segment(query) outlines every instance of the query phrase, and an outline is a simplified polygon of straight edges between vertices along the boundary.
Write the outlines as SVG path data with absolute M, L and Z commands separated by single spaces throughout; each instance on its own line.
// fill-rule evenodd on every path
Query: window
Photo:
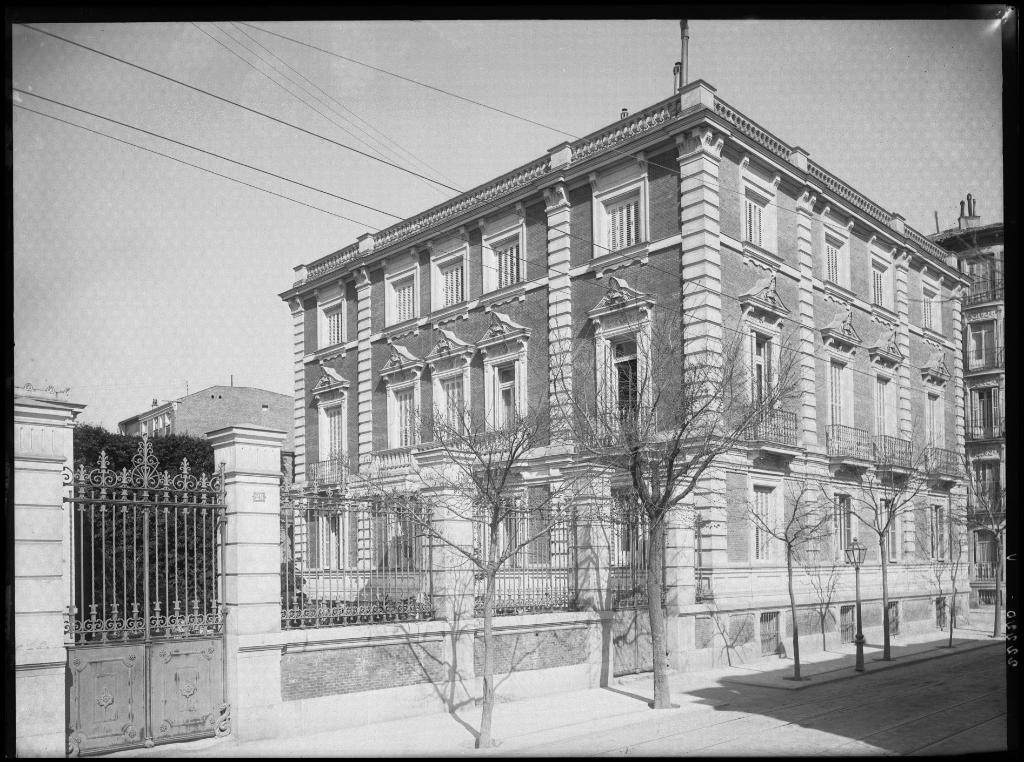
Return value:
M 440 390 L 441 394 L 440 403 L 442 419 L 447 427 L 454 430 L 461 430 L 465 412 L 464 405 L 464 383 L 463 376 L 460 371 L 456 376 L 440 380 Z
M 342 306 L 335 306 L 323 309 L 323 316 L 321 342 L 321 347 L 333 346 L 342 343 L 344 339 L 343 334 L 343 320 L 344 310 Z
M 605 203 L 606 231 L 606 244 L 608 251 L 615 251 L 633 246 L 641 241 L 639 220 L 640 208 L 639 194 L 633 194 L 628 197 Z
M 748 191 L 744 199 L 744 240 L 762 248 L 766 248 L 767 239 L 765 227 L 766 208 L 769 202 L 761 196 Z
M 520 282 L 521 278 L 520 242 L 518 234 L 497 244 L 493 248 L 498 289 Z
M 893 514 L 893 502 L 890 500 L 882 500 L 880 508 L 883 520 L 888 520 L 888 525 L 885 534 L 885 542 L 886 546 L 887 560 L 891 562 L 895 562 L 899 560 L 899 552 L 898 531 L 899 517 Z
M 771 338 L 755 332 L 754 337 L 754 354 L 752 366 L 753 402 L 760 404 L 769 396 L 772 379 L 772 359 L 773 343 Z
M 343 408 L 340 404 L 322 409 L 322 423 L 319 446 L 321 461 L 339 457 L 345 449 Z
M 940 395 L 928 393 L 926 403 L 926 434 L 929 445 L 936 446 L 942 446 L 944 443 L 944 419 L 945 411 L 941 403 Z
M 515 418 L 517 408 L 516 381 L 516 367 L 514 362 L 494 368 L 494 382 L 496 387 L 494 396 L 495 404 L 493 419 L 495 428 L 502 428 L 509 425 Z
M 885 283 L 887 267 L 881 264 L 876 262 L 872 264 L 872 302 L 876 305 L 887 307 Z
M 845 393 L 845 365 L 835 362 L 831 362 L 829 372 L 830 425 L 845 425 L 843 398 Z
M 929 536 L 930 538 L 930 558 L 938 560 L 945 560 L 947 555 L 946 550 L 947 543 L 945 518 L 943 506 L 935 505 L 930 508 L 929 514 L 930 518 Z
M 356 516 L 351 512 L 332 512 L 310 511 L 306 512 L 306 530 L 307 568 L 316 569 L 337 570 L 356 567 Z
M 922 291 L 922 324 L 924 328 L 938 332 L 941 331 L 941 312 L 938 290 L 924 285 Z
M 831 282 L 836 284 L 840 284 L 840 265 L 841 251 L 843 244 L 837 239 L 829 235 L 825 235 L 826 271 L 826 279 Z
M 417 442 L 418 427 L 416 419 L 415 392 L 414 388 L 405 388 L 392 392 L 391 441 L 391 447 L 409 447 Z
M 853 517 L 851 499 L 849 495 L 837 495 L 834 516 L 834 535 L 837 539 L 838 544 L 837 553 L 842 554 L 844 550 L 850 546 L 854 537 Z
M 888 434 L 891 425 L 889 421 L 889 391 L 890 383 L 888 379 L 877 376 L 875 388 L 875 433 L 880 436 Z
M 985 387 L 972 390 L 972 409 L 971 413 L 973 433 L 977 439 L 993 435 L 997 423 L 996 416 L 996 389 L 992 387 Z
M 754 491 L 754 513 L 758 520 L 754 525 L 754 560 L 765 561 L 770 559 L 772 541 L 773 539 L 765 527 L 774 528 L 774 519 L 771 502 L 774 488 L 755 486 Z
M 968 369 L 983 368 L 990 364 L 995 348 L 995 321 L 970 324 L 970 344 Z
M 389 303 L 390 317 L 389 324 L 399 323 L 417 317 L 416 280 L 415 271 L 389 281 Z
M 613 352 L 615 395 L 619 420 L 623 422 L 635 420 L 639 404 L 637 343 L 633 338 L 613 343 Z
M 442 308 L 454 305 L 464 301 L 464 269 L 462 257 L 439 268 L 440 280 L 440 287 L 438 307 Z

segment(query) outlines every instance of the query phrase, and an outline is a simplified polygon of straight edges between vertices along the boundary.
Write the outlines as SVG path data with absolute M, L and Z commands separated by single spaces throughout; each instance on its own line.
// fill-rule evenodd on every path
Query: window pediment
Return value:
M 379 373 L 386 383 L 418 380 L 422 374 L 425 364 L 423 360 L 414 356 L 410 351 L 401 345 L 393 344 L 391 348 L 391 355 Z
M 773 271 L 767 276 L 757 281 L 751 289 L 739 296 L 740 307 L 745 317 L 754 317 L 770 324 L 779 324 L 790 312 L 777 293 L 777 284 L 776 275 Z
M 625 280 L 611 275 L 608 280 L 608 290 L 596 306 L 587 313 L 589 319 L 600 325 L 605 324 L 605 327 L 614 327 L 608 324 L 636 324 L 649 318 L 655 303 L 650 295 L 631 288 Z
M 822 338 L 826 346 L 849 355 L 855 354 L 856 349 L 863 345 L 861 339 L 853 326 L 852 307 L 848 307 L 838 312 L 830 323 L 826 324 L 821 330 Z
M 487 330 L 477 342 L 477 346 L 483 354 L 501 355 L 520 352 L 524 350 L 530 335 L 529 329 L 513 321 L 505 314 L 495 311 L 491 311 L 491 321 Z
M 314 404 L 341 398 L 347 394 L 350 382 L 342 376 L 336 370 L 325 365 L 321 365 L 321 376 L 311 390 L 312 398 Z
M 941 387 L 945 385 L 950 376 L 948 369 L 945 362 L 945 353 L 940 350 L 934 352 L 930 355 L 927 364 L 921 368 L 922 380 L 932 385 Z
M 475 346 L 458 338 L 452 331 L 439 328 L 438 332 L 440 336 L 431 351 L 424 359 L 427 365 L 433 370 L 450 370 L 455 368 L 467 366 L 471 360 L 476 350 Z
M 902 362 L 904 357 L 897 344 L 897 328 L 888 329 L 882 328 L 874 345 L 869 348 L 869 356 L 872 363 L 879 366 L 892 369 L 898 367 Z

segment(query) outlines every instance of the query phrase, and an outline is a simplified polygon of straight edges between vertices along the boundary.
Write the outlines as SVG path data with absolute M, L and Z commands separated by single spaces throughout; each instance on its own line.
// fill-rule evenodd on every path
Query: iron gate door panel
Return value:
M 648 612 L 644 609 L 625 609 L 614 612 L 612 623 L 613 653 L 613 676 L 618 676 L 653 671 L 653 652 Z
M 69 667 L 71 679 L 69 702 L 69 752 L 73 757 L 79 753 L 137 745 L 142 737 L 145 729 L 145 645 L 107 645 L 97 647 L 74 648 L 69 650 Z
M 153 644 L 150 654 L 150 712 L 152 720 L 152 738 L 158 742 L 183 738 L 209 735 L 215 731 L 223 702 L 223 644 L 221 639 L 198 639 Z

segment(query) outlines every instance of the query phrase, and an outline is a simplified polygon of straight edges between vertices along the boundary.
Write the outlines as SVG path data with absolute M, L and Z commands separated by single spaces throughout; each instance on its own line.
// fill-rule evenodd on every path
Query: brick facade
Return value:
M 494 669 L 497 674 L 575 665 L 587 662 L 590 657 L 586 626 L 571 629 L 539 630 L 495 635 Z M 483 635 L 479 632 L 474 641 L 473 659 L 476 674 L 483 674 Z

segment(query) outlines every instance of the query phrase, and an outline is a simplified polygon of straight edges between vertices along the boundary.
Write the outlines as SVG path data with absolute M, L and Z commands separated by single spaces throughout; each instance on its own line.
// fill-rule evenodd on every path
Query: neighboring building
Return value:
M 799 352 L 800 398 L 709 473 L 687 504 L 700 513 L 701 530 L 671 525 L 665 579 L 672 665 L 697 668 L 744 649 L 757 656 L 786 635 L 788 620 L 784 556 L 744 518 L 747 504 L 779 515 L 797 464 L 825 485 L 836 514 L 831 550 L 838 553 L 858 530 L 850 520 L 848 495 L 860 489 L 866 473 L 896 474 L 914 467 L 909 453 L 927 451 L 928 487 L 890 533 L 889 584 L 895 630 L 937 625 L 940 602 L 926 584 L 933 559 L 944 557 L 942 516 L 965 495 L 956 475 L 957 454 L 964 449 L 963 367 L 960 304 L 953 296 L 967 281 L 929 239 L 849 185 L 724 102 L 708 84 L 698 80 L 674 95 L 420 214 L 297 268 L 295 284 L 280 296 L 290 305 L 294 328 L 296 481 L 312 491 L 345 487 L 352 469 L 366 469 L 413 490 L 417 454 L 428 448 L 411 422 L 414 412 L 461 401 L 499 425 L 506 410 L 548 398 L 555 414 L 565 399 L 548 379 L 570 363 L 559 341 L 589 342 L 596 356 L 649 363 L 652 352 L 642 337 L 616 330 L 618 316 L 651 314 L 656 306 L 679 312 L 681 285 L 698 282 L 712 295 L 687 303 L 684 343 L 737 330 L 751 340 L 751 363 L 770 368 L 783 344 Z M 364 525 L 311 524 L 305 581 L 314 567 L 340 571 L 363 564 Z M 880 625 L 879 547 L 862 527 L 858 532 L 870 549 L 863 583 L 867 627 Z M 853 570 L 843 569 L 832 607 L 842 638 L 852 637 Z M 570 374 L 575 395 L 594 395 L 603 363 L 591 360 L 590 371 Z M 614 554 L 597 573 L 599 589 L 611 584 L 606 567 L 623 564 L 625 535 L 595 554 Z M 558 478 L 557 463 L 538 453 L 528 473 L 530 485 Z M 799 579 L 802 627 L 815 647 L 811 588 Z M 606 596 L 569 593 L 567 607 L 618 608 Z M 630 658 L 616 642 L 614 673 Z M 569 534 L 569 546 L 587 541 Z
M 161 402 L 154 399 L 151 408 L 119 422 L 118 429 L 121 434 L 139 435 L 144 432 L 152 436 L 163 436 L 173 434 L 186 434 L 200 437 L 209 431 L 236 424 L 252 424 L 286 431 L 287 437 L 282 447 L 285 453 L 293 453 L 292 399 L 286 395 L 252 387 L 228 386 L 212 386 L 174 400 Z
M 954 256 L 960 269 L 971 281 L 963 299 L 965 388 L 967 417 L 966 436 L 966 452 L 975 489 L 985 492 L 982 496 L 969 495 L 969 508 L 975 510 L 981 502 L 981 510 L 1004 517 L 1003 499 L 1006 482 L 1005 397 L 1004 249 L 1004 226 L 1002 222 L 983 225 L 976 211 L 977 200 L 968 193 L 966 201 L 961 201 L 957 227 L 932 235 L 931 239 Z M 992 603 L 995 592 L 996 565 L 1001 563 L 1006 553 L 997 556 L 996 544 L 991 532 L 979 529 L 971 541 L 971 573 L 972 603 Z

